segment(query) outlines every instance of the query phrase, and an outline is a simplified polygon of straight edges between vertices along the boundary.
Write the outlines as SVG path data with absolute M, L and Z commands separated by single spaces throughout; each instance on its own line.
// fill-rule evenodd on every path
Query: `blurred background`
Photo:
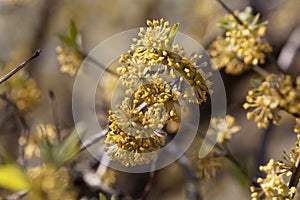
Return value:
M 180 23 L 179 31 L 191 37 L 206 48 L 222 31 L 216 25 L 217 20 L 225 15 L 226 11 L 215 0 L 62 0 L 0 0 L 0 63 L 19 63 L 28 57 L 38 48 L 42 50 L 42 54 L 26 69 L 37 82 L 38 87 L 41 91 L 41 104 L 28 117 L 30 124 L 45 123 L 52 123 L 51 107 L 48 93 L 50 89 L 55 93 L 59 113 L 60 127 L 69 128 L 73 126 L 71 101 L 72 97 L 73 78 L 60 72 L 58 63 L 56 59 L 56 47 L 61 43 L 57 37 L 58 33 L 68 33 L 70 19 L 74 20 L 82 36 L 83 50 L 88 53 L 102 41 L 117 33 L 146 25 L 146 20 L 163 18 L 170 21 L 170 24 Z M 296 140 L 296 136 L 293 132 L 294 122 L 290 116 L 283 115 L 280 126 L 272 126 L 266 130 L 258 129 L 253 121 L 246 121 L 246 112 L 242 107 L 250 85 L 250 79 L 258 75 L 250 71 L 238 76 L 232 76 L 222 73 L 227 93 L 228 113 L 236 117 L 238 123 L 243 129 L 234 136 L 230 144 L 233 153 L 237 158 L 254 177 L 258 175 L 257 168 L 271 157 L 276 159 L 281 158 L 282 149 L 288 149 Z M 251 6 L 255 12 L 261 13 L 262 20 L 269 20 L 266 40 L 270 42 L 274 49 L 273 54 L 282 68 L 288 73 L 294 76 L 300 74 L 300 53 L 299 49 L 300 39 L 300 0 L 223 0 L 227 5 L 234 10 Z M 202 183 L 203 194 L 204 199 L 250 199 L 250 194 L 247 186 L 241 184 L 232 171 L 229 165 L 225 165 L 218 173 L 216 180 Z M 157 172 L 148 199 L 188 199 L 185 192 L 186 184 L 184 171 L 175 163 L 170 166 Z M 10 152 L 16 154 L 16 140 L 19 134 L 4 116 L 0 116 L 0 144 Z M 122 174 L 118 178 L 117 185 L 123 192 L 134 196 L 139 193 L 146 178 L 141 175 Z M 266 68 L 270 71 L 277 72 L 277 68 L 267 63 Z M 107 117 L 107 109 L 99 112 Z M 105 96 L 101 96 L 97 101 L 105 100 Z M 5 116 L 5 111 L 0 113 Z

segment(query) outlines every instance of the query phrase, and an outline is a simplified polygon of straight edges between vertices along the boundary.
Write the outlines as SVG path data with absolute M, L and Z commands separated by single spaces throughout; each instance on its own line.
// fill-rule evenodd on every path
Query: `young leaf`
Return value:
M 106 196 L 104 194 L 100 193 L 99 195 L 99 199 L 102 200 L 107 200 Z
M 173 44 L 175 36 L 176 36 L 176 33 L 178 29 L 179 25 L 179 23 L 177 23 L 173 25 L 170 32 L 169 36 L 170 46 Z
M 75 43 L 76 43 L 77 37 L 78 32 L 77 29 L 75 22 L 72 20 L 70 22 L 70 39 Z
M 42 146 L 41 150 L 42 154 L 43 162 L 47 164 L 53 164 L 53 165 L 55 164 L 55 160 L 53 152 L 53 148 L 49 141 L 47 137 L 43 137 L 41 141 L 41 148 Z
M 251 85 L 255 87 L 256 88 L 257 88 L 261 85 L 261 81 L 255 79 L 251 79 Z
M 80 139 L 78 133 L 75 131 L 73 131 L 66 137 L 58 147 L 56 150 L 55 158 L 56 160 L 56 164 L 59 166 L 63 165 L 65 163 L 70 160 L 75 156 L 76 156 L 79 151 L 80 147 Z
M 0 186 L 14 191 L 19 191 L 26 190 L 30 188 L 30 184 L 25 174 L 24 173 L 17 165 L 13 164 L 10 164 L 6 165 L 0 166 Z
M 72 39 L 67 36 L 61 34 L 57 34 L 57 37 L 64 43 L 70 46 L 73 46 L 77 44 L 72 40 Z

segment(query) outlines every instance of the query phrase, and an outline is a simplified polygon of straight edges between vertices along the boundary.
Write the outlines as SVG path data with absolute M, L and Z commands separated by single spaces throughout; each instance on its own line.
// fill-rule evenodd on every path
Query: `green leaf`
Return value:
M 72 46 L 76 45 L 75 41 L 74 41 L 70 38 L 67 36 L 61 34 L 57 34 L 57 37 L 64 43 L 70 46 Z
M 251 85 L 255 87 L 256 88 L 257 88 L 261 85 L 261 81 L 255 79 L 251 79 Z
M 70 39 L 75 43 L 76 43 L 77 37 L 78 32 L 77 29 L 75 22 L 72 20 L 70 22 Z
M 17 165 L 13 164 L 8 164 L 10 165 L 6 165 L 0 166 L 0 186 L 14 191 L 19 191 L 26 190 L 30 188 L 30 184 L 25 174 L 24 173 Z
M 46 164 L 50 164 L 55 165 L 56 159 L 54 158 L 53 147 L 50 143 L 48 137 L 46 136 L 44 136 L 41 141 L 41 147 L 42 147 L 41 149 L 43 161 Z
M 58 147 L 56 150 L 55 156 L 56 158 L 56 162 L 57 166 L 60 166 L 64 164 L 68 161 L 73 159 L 78 153 L 80 148 L 80 139 L 78 134 L 75 130 L 69 134 L 62 142 Z
M 252 22 L 252 25 L 254 25 L 258 23 L 260 16 L 259 12 L 258 14 L 255 15 Z
M 99 199 L 102 200 L 107 200 L 106 196 L 104 194 L 100 193 L 99 195 Z
M 169 34 L 170 47 L 172 44 L 173 44 L 175 36 L 176 36 L 176 33 L 178 29 L 179 25 L 179 23 L 177 23 L 173 25 Z

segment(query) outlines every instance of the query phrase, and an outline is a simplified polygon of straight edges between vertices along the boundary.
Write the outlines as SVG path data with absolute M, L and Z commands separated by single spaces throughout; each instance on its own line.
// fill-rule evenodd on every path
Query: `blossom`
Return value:
M 247 102 L 244 105 L 244 109 L 255 108 L 255 109 L 247 114 L 247 119 L 255 118 L 255 123 L 256 121 L 258 127 L 267 127 L 269 124 L 269 120 L 272 120 L 274 124 L 278 124 L 281 118 L 278 113 L 280 110 L 284 110 L 292 115 L 300 113 L 300 105 L 299 101 L 300 97 L 299 90 L 293 86 L 292 76 L 280 74 L 280 75 L 270 74 L 264 78 L 266 79 L 260 83 L 248 92 L 246 99 Z
M 41 155 L 41 151 L 40 147 L 41 141 L 43 137 L 46 137 L 50 143 L 51 144 L 53 145 L 57 143 L 57 134 L 55 130 L 55 128 L 52 124 L 48 124 L 42 125 L 44 124 L 40 124 L 36 126 L 36 130 L 34 133 L 30 134 L 28 138 L 26 138 L 22 136 L 19 139 L 19 145 L 22 146 L 24 145 L 24 155 L 26 159 L 39 158 Z
M 251 196 L 252 200 L 256 200 L 261 198 L 260 197 L 264 196 L 264 199 L 268 200 L 281 199 L 291 199 L 292 195 L 296 192 L 296 188 L 294 187 L 289 188 L 284 176 L 284 175 L 279 173 L 279 169 L 276 165 L 274 160 L 272 158 L 268 163 L 268 164 L 264 166 L 260 166 L 260 171 L 264 172 L 267 176 L 264 178 L 258 178 L 257 181 L 261 187 L 257 188 L 253 186 L 250 189 L 252 193 Z
M 112 159 L 117 161 L 126 166 L 133 166 L 148 163 L 155 155 L 155 151 L 159 149 L 164 145 L 166 133 L 163 129 L 170 121 L 180 121 L 179 114 L 178 103 L 180 98 L 190 102 L 194 102 L 200 104 L 206 101 L 209 90 L 211 84 L 208 80 L 209 74 L 204 73 L 201 68 L 206 66 L 206 62 L 200 62 L 202 56 L 198 54 L 194 53 L 187 58 L 183 48 L 173 42 L 178 27 L 178 23 L 171 28 L 168 21 L 160 20 L 147 21 L 147 29 L 141 28 L 138 34 L 139 38 L 135 38 L 128 52 L 120 56 L 119 62 L 120 64 L 116 71 L 120 74 L 119 80 L 125 88 L 125 96 L 121 103 L 116 106 L 116 109 L 109 113 L 109 122 L 110 120 L 109 132 L 104 142 L 106 146 L 105 150 Z
M 199 158 L 199 157 L 198 153 L 194 153 L 192 158 L 189 163 L 189 167 L 191 168 L 194 173 L 195 177 L 201 179 L 199 180 L 207 179 L 211 179 L 215 177 L 216 177 L 217 170 L 221 168 L 222 164 L 222 157 L 219 157 L 215 155 L 215 150 L 213 150 L 207 155 L 203 158 Z
M 229 74 L 237 75 L 251 68 L 251 66 L 256 66 L 265 63 L 266 58 L 266 54 L 272 52 L 272 47 L 266 42 L 261 38 L 265 36 L 267 22 L 258 23 L 259 14 L 253 15 L 250 6 L 242 12 L 236 11 L 234 16 L 230 14 L 224 18 L 219 21 L 219 26 L 226 31 L 224 37 L 218 37 L 210 46 L 208 51 L 211 56 L 217 70 L 218 69 L 225 68 L 225 72 Z M 239 21 L 236 21 L 238 17 Z
M 59 45 L 61 46 L 57 46 L 56 50 L 57 54 L 57 60 L 60 66 L 60 70 L 62 73 L 66 73 L 73 77 L 74 76 L 75 76 L 82 62 L 82 56 L 73 48 L 69 46 L 63 46 Z
M 136 136 L 129 135 L 122 131 L 116 122 L 112 122 L 109 127 L 110 131 L 108 133 L 106 138 L 104 142 L 106 145 L 105 150 L 112 160 L 119 161 L 122 165 L 127 166 L 131 166 L 140 165 L 148 163 L 153 159 L 155 155 L 155 151 L 160 149 L 160 148 L 165 142 L 163 137 L 159 135 L 152 135 L 148 137 L 141 137 L 140 135 Z
M 61 199 L 62 197 L 67 200 L 73 200 L 77 199 L 77 194 L 75 189 L 72 184 L 70 176 L 66 168 L 55 169 L 54 167 L 47 165 L 39 166 L 28 170 L 27 173 L 29 179 L 33 186 L 28 195 L 29 199 L 36 200 L 46 200 Z
M 220 144 L 231 139 L 232 135 L 236 133 L 240 130 L 240 126 L 236 125 L 235 118 L 230 115 L 226 115 L 225 118 L 212 118 L 211 120 L 210 127 L 207 133 L 207 134 L 212 135 L 216 135 L 217 137 L 217 142 Z

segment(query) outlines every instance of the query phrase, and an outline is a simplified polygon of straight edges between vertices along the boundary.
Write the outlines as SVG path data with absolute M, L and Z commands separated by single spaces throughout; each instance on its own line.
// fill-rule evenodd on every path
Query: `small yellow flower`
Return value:
M 20 145 L 24 145 L 25 143 L 24 151 L 25 157 L 26 159 L 39 158 L 41 153 L 40 147 L 41 141 L 43 137 L 47 137 L 49 141 L 52 145 L 56 144 L 57 140 L 57 136 L 55 131 L 55 127 L 51 124 L 45 124 L 47 125 L 40 124 L 38 125 L 37 125 L 35 133 L 30 134 L 30 135 L 27 142 L 27 139 L 22 137 L 20 138 L 19 139 L 19 143 Z
M 61 168 L 57 170 L 51 166 L 46 165 L 44 166 L 40 166 L 27 170 L 27 174 L 33 186 L 28 195 L 29 199 L 36 200 L 49 200 L 60 199 L 62 198 L 68 200 L 73 200 L 77 199 L 77 195 L 76 190 L 72 184 L 67 168 Z
M 267 175 L 266 176 L 265 178 L 259 178 L 257 179 L 257 183 L 259 183 L 260 187 L 256 189 L 253 185 L 250 189 L 252 193 L 251 196 L 252 200 L 256 200 L 263 196 L 267 200 L 282 199 L 286 200 L 287 199 L 291 199 L 292 196 L 296 191 L 294 187 L 290 188 L 288 186 L 288 182 L 286 178 L 283 174 L 280 173 L 280 169 L 276 166 L 275 162 L 272 158 L 268 163 L 268 164 L 264 166 L 260 166 L 259 170 L 263 172 Z
M 242 24 L 240 24 L 234 16 L 228 15 L 224 18 L 219 21 L 219 26 L 226 30 L 225 37 L 219 37 L 213 42 L 208 51 L 211 56 L 217 70 L 218 69 L 225 68 L 225 72 L 229 74 L 238 75 L 251 68 L 251 66 L 255 66 L 260 65 L 265 63 L 266 54 L 272 52 L 272 47 L 266 42 L 261 38 L 265 35 L 267 22 L 258 23 L 259 15 L 253 16 L 251 9 L 247 8 L 242 12 L 235 11 L 235 15 L 241 20 Z
M 71 76 L 75 76 L 82 62 L 82 56 L 71 47 L 67 46 L 57 46 L 56 50 L 57 54 L 57 60 L 60 66 L 60 70 L 62 73 L 66 73 L 70 75 Z
M 240 126 L 236 125 L 235 120 L 235 118 L 229 115 L 226 115 L 224 119 L 222 118 L 212 118 L 211 121 L 210 128 L 206 134 L 218 136 L 217 137 L 217 142 L 220 144 L 224 143 L 224 141 L 228 141 L 231 139 L 232 135 L 236 133 L 240 130 Z
M 292 77 L 288 75 L 279 75 L 271 74 L 266 76 L 264 81 L 257 87 L 254 88 L 249 91 L 245 101 L 247 101 L 244 105 L 244 109 L 255 108 L 255 109 L 247 114 L 247 119 L 255 118 L 255 123 L 256 121 L 258 127 L 267 127 L 269 124 L 269 120 L 272 120 L 274 124 L 278 124 L 281 118 L 278 113 L 281 109 L 291 114 L 296 114 L 300 113 L 300 94 L 298 89 L 294 87 Z M 295 131 L 297 131 L 297 127 L 296 125 Z
M 201 179 L 199 180 L 208 179 L 212 179 L 216 177 L 216 172 L 217 174 L 218 169 L 220 169 L 222 165 L 223 159 L 222 157 L 218 157 L 214 155 L 214 151 L 211 151 L 207 156 L 203 158 L 199 158 L 198 152 L 194 153 L 192 158 L 190 161 L 189 166 L 194 173 L 195 177 Z

